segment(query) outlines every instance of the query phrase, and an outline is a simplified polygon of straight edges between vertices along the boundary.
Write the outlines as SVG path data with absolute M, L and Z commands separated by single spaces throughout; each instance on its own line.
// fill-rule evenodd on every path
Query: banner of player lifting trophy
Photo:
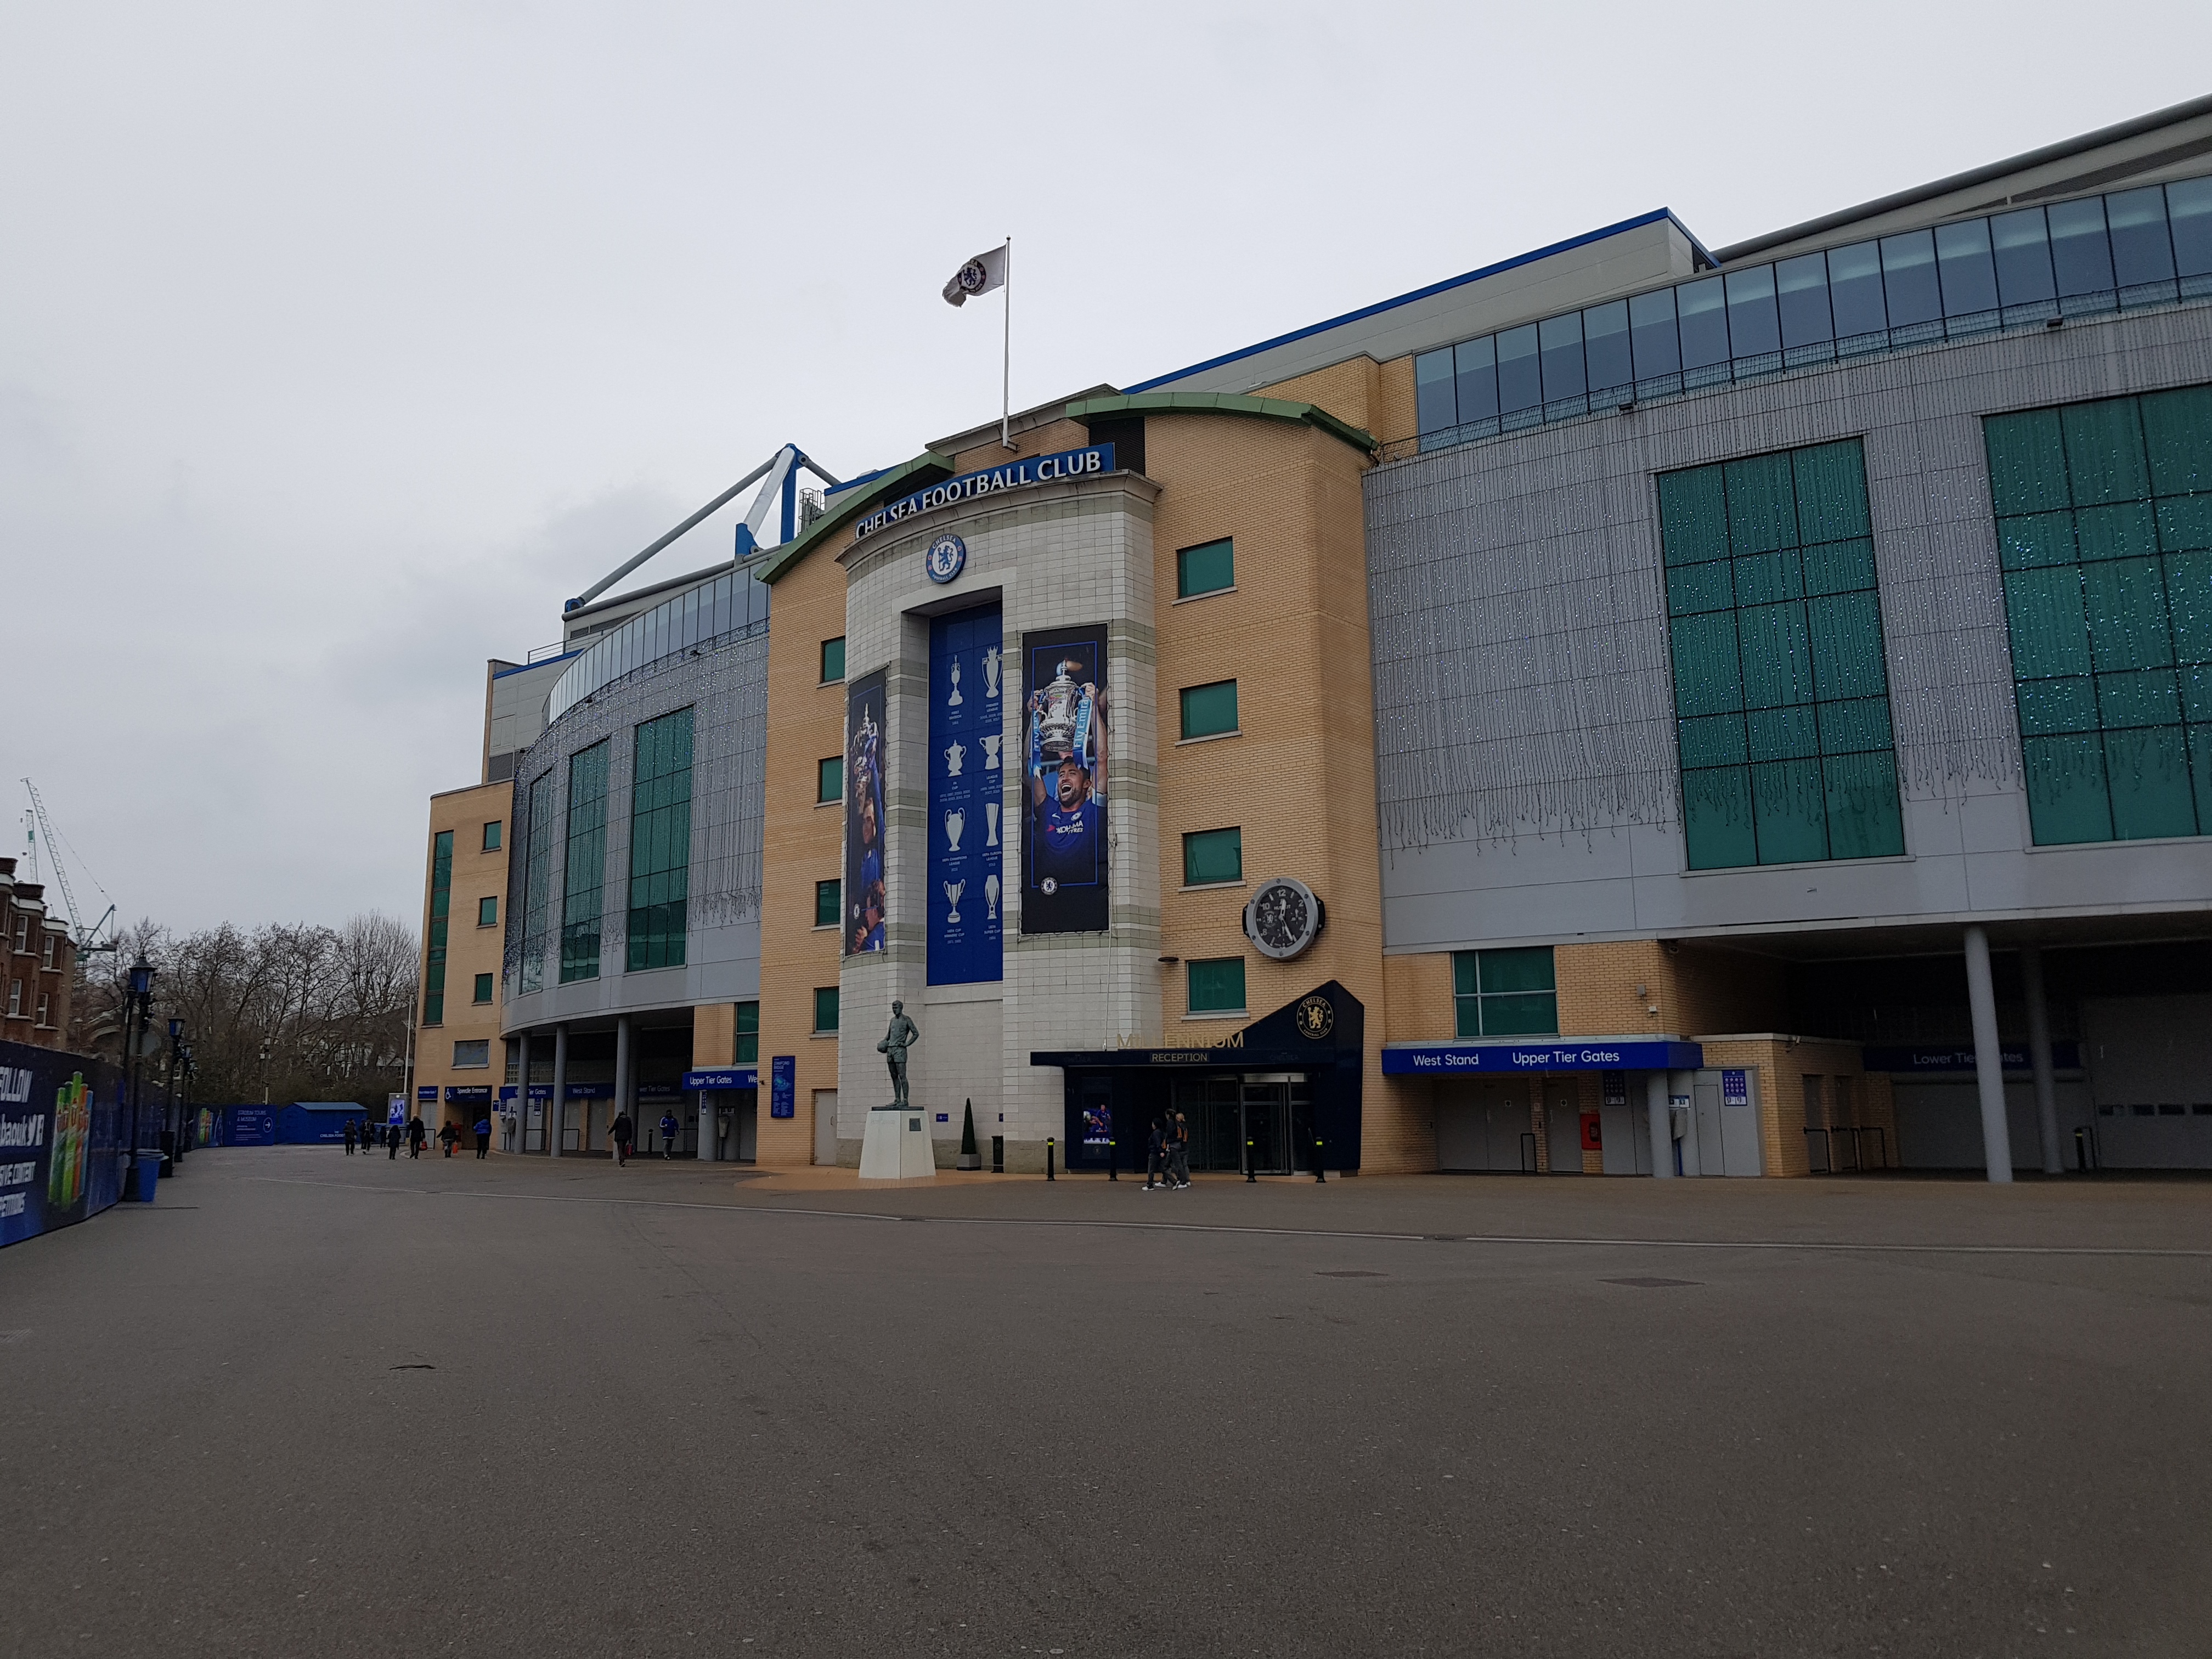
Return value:
M 1108 794 L 1109 702 L 1106 687 L 1107 630 L 1103 623 L 1024 634 L 1025 822 L 1022 855 L 1022 933 L 1030 934 L 1105 931 L 1109 927 Z
M 848 690 L 848 705 L 843 775 L 846 814 L 842 939 L 844 955 L 868 953 L 884 950 L 885 902 L 884 830 L 885 826 L 883 722 L 886 709 L 886 672 L 879 671 L 852 682 Z

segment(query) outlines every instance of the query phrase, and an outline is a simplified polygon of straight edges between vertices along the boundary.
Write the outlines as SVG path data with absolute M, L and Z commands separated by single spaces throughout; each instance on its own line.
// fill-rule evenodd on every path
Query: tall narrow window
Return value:
M 495 896 L 488 896 L 479 898 L 477 927 L 486 928 L 495 927 L 498 921 L 498 898 Z
M 451 898 L 453 832 L 445 831 L 434 835 L 431 877 L 430 911 L 425 966 L 423 1024 L 434 1026 L 442 1024 Z
M 733 1059 L 738 1064 L 752 1064 L 758 1060 L 760 1006 L 758 1001 L 750 1000 L 738 1003 L 735 1006 L 735 1043 Z
M 817 786 L 816 799 L 817 804 L 833 803 L 842 799 L 843 787 L 843 758 L 840 756 L 823 758 L 817 762 Z
M 814 917 L 813 927 L 819 928 L 835 928 L 839 923 L 842 904 L 842 881 L 833 878 L 817 882 L 815 890 Z
M 493 1000 L 495 975 L 489 972 L 477 974 L 474 977 L 472 1003 L 479 1006 L 490 1004 Z
M 502 821 L 490 821 L 483 823 L 482 850 L 489 852 L 500 850 L 502 844 Z
M 1895 854 L 1904 851 L 1874 553 L 1860 445 L 1854 440 L 1665 474 L 1659 482 L 1688 865 L 1698 869 Z
M 605 739 L 570 757 L 559 981 L 563 983 L 599 976 L 605 855 L 608 780 L 611 739 Z
M 631 971 L 682 965 L 685 961 L 690 854 L 693 711 L 686 708 L 637 726 L 634 769 L 627 966 Z
M 550 884 L 551 849 L 556 827 L 550 821 L 552 778 L 550 771 L 532 781 L 528 793 L 528 814 L 523 877 L 523 913 L 519 970 L 520 992 L 527 994 L 542 989 L 546 939 L 550 927 Z
M 820 649 L 820 680 L 825 684 L 842 681 L 845 677 L 846 640 L 844 636 L 823 641 Z
M 830 1034 L 839 1030 L 839 988 L 836 986 L 816 988 L 813 995 L 813 1031 L 817 1034 Z

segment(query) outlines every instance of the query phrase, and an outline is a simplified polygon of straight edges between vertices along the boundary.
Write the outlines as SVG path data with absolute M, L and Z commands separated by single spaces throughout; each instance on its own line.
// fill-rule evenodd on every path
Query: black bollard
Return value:
M 1245 1170 L 1248 1184 L 1256 1184 L 1256 1176 L 1254 1167 L 1253 1142 L 1249 1137 L 1244 1145 L 1245 1160 Z
M 1048 1137 L 1047 1145 L 1047 1158 L 1046 1178 L 1048 1182 L 1054 1181 L 1054 1141 L 1053 1137 Z
M 1316 1184 L 1325 1184 L 1325 1175 L 1323 1164 L 1323 1141 L 1318 1135 L 1314 1141 L 1313 1165 Z
M 1115 1140 L 1110 1138 L 1108 1142 L 1109 1152 L 1109 1182 L 1118 1182 L 1118 1168 Z

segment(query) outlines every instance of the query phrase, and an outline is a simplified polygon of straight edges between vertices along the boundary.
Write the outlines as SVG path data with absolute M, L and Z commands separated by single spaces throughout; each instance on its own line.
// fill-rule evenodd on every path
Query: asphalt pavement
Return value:
M 286 1148 L 198 1153 L 158 1198 L 0 1253 L 0 1464 L 12 1515 L 0 1561 L 0 1655 L 2212 1655 L 2212 1182 L 1671 1182 L 1499 1177 L 1201 1182 L 1172 1194 L 1121 1182 L 987 1176 L 862 1191 L 846 1171 L 775 1176 L 689 1164 L 374 1157 Z

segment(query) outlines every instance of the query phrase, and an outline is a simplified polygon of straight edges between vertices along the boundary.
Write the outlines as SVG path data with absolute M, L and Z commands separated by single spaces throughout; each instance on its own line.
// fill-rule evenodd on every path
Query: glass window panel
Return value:
M 1745 765 L 1684 771 L 1682 778 L 1686 861 L 1691 869 L 1732 868 L 1757 863 L 1757 846 L 1753 826 L 1749 769 Z
M 830 802 L 840 799 L 842 793 L 842 757 L 831 757 L 817 762 L 817 802 Z
M 1749 759 L 1745 719 L 1741 714 L 1729 714 L 1678 720 L 1678 739 L 1681 765 L 1686 769 L 1736 764 Z
M 2172 646 L 2160 574 L 2156 559 L 2113 560 L 2081 567 L 2082 598 L 2087 614 L 2093 659 L 2099 672 L 2171 665 Z
M 2144 396 L 2139 404 L 2154 491 L 2162 496 L 2212 491 L 2212 386 L 2197 386 Z
M 1942 314 L 1942 300 L 1936 273 L 1932 233 L 1924 229 L 1883 238 L 1880 244 L 1888 325 L 1893 328 L 1937 319 Z
M 1785 452 L 1726 463 L 1723 471 L 1728 502 L 1730 550 L 1741 555 L 1796 544 L 1798 534 L 1791 457 Z
M 1751 771 L 1759 863 L 1789 863 L 1822 860 L 1827 857 L 1826 789 L 1820 763 L 1817 759 L 1752 765 Z
M 1871 534 L 1862 447 L 1856 439 L 1793 451 L 1791 460 L 1802 539 L 1809 544 L 1867 537 Z
M 1232 679 L 1182 690 L 1180 696 L 1182 738 L 1186 739 L 1224 734 L 1238 730 L 1237 683 Z
M 1666 562 L 1671 566 L 1725 557 L 1729 552 L 1727 509 L 1723 467 L 1713 465 L 1662 475 L 1659 481 L 1662 546 Z
M 845 638 L 840 637 L 823 641 L 820 654 L 820 678 L 823 682 L 842 681 L 845 672 Z
M 1582 315 L 1588 381 L 1592 393 L 1632 385 L 1633 379 L 1627 302 L 1618 301 L 1588 309 Z
M 2120 287 L 2172 281 L 2175 273 L 2166 222 L 2164 191 L 2158 185 L 2107 195 L 2106 204 L 2115 279 Z
M 2010 307 L 2050 301 L 2056 295 L 2044 210 L 2039 207 L 1993 216 L 1990 222 L 2001 304 Z
M 1831 756 L 1893 748 L 1887 698 L 1884 696 L 1822 702 L 1817 706 L 1820 753 Z
M 2212 274 L 2212 176 L 2165 185 L 2170 232 L 2179 276 L 2185 277 Z
M 1871 539 L 1863 538 L 1806 548 L 1801 556 L 1805 592 L 1811 595 L 1852 591 L 1875 586 L 1877 580 Z
M 2104 741 L 2106 778 L 2115 837 L 2120 840 L 2196 835 L 2197 823 L 2184 732 L 2179 725 L 2106 733 Z
M 1186 834 L 1183 838 L 1184 862 L 1184 885 L 1242 881 L 1241 827 Z
M 2076 507 L 2146 497 L 2150 494 L 2143 441 L 2136 399 L 2124 397 L 2072 405 L 2060 411 L 2073 500 Z
M 1879 249 L 1875 243 L 1867 242 L 1830 250 L 1827 255 L 1830 294 L 1836 335 L 1838 339 L 1884 331 L 1887 325 L 1883 298 Z
M 1814 678 L 1805 604 L 1794 603 L 1742 609 L 1736 613 L 1745 708 L 1771 708 L 1814 701 Z
M 1479 991 L 1478 964 L 1478 952 L 1468 951 L 1455 952 L 1453 957 L 1454 986 L 1455 995 L 1472 997 Z M 1477 1034 L 1470 1032 L 1462 1035 Z
M 2094 732 L 2098 729 L 2099 714 L 2094 679 L 2085 674 L 2054 678 L 2021 681 L 2017 687 L 2020 725 L 2023 737 Z
M 1224 538 L 1177 551 L 1178 599 L 1228 589 L 1235 583 L 1233 538 Z
M 1878 595 L 1871 591 L 1819 598 L 1807 602 L 1814 683 L 1821 700 L 1878 696 L 1886 692 L 1886 676 L 1881 651 L 1882 638 Z
M 1731 608 L 1735 603 L 1730 561 L 1715 560 L 1695 564 L 1671 567 L 1666 571 L 1669 615 L 1679 617 Z
M 1826 258 L 1818 252 L 1778 263 L 1776 270 L 1781 338 L 1786 349 L 1831 340 L 1834 334 L 1829 304 Z
M 1552 991 L 1556 984 L 1553 947 L 1544 946 L 1478 951 L 1480 989 L 1485 996 L 1506 992 Z
M 1826 758 L 1821 762 L 1831 857 L 1843 859 L 1901 855 L 1905 848 L 1893 752 L 1886 750 Z
M 2001 516 L 2062 508 L 2070 505 L 2063 441 L 2057 410 L 2045 410 L 1991 417 L 1984 421 L 1984 434 L 1996 512 Z
M 2106 236 L 2102 198 L 2094 198 L 2055 204 L 2047 209 L 2053 267 L 2059 296 L 2067 297 L 2105 291 L 2114 288 L 2112 263 Z
M 2027 738 L 2022 741 L 2033 840 L 2038 845 L 2069 844 L 2112 839 L 2110 805 L 2106 787 L 2101 738 L 2094 735 Z
M 813 1031 L 825 1033 L 836 1031 L 839 1028 L 839 987 L 824 987 L 816 988 L 813 994 Z
M 1727 362 L 1729 353 L 1723 278 L 1717 276 L 1680 285 L 1674 289 L 1683 368 L 1687 371 Z
M 1546 402 L 1554 402 L 1584 395 L 1587 390 L 1583 361 L 1580 313 L 1571 313 L 1543 320 L 1539 325 L 1543 393 Z
M 1242 1012 L 1246 1006 L 1245 964 L 1242 957 L 1195 962 L 1188 963 L 1188 1007 L 1192 1012 Z
M 2117 558 L 2148 556 L 2156 548 L 2155 520 L 2149 503 L 2138 501 L 2110 507 L 2084 509 L 2074 515 L 2078 556 L 2084 562 Z
M 2183 719 L 2175 672 L 2166 668 L 2098 675 L 2094 679 L 2098 720 L 2106 730 L 2177 724 Z
M 817 882 L 813 926 L 819 927 L 836 927 L 840 921 L 842 882 L 836 879 Z
M 1628 301 L 1636 377 L 1640 380 L 1679 374 L 1681 366 L 1673 289 L 1634 296 Z
M 1771 552 L 1740 557 L 1733 561 L 1735 603 L 1746 605 L 1765 604 L 1803 597 L 1803 582 L 1797 550 L 1785 548 Z
M 1510 414 L 1540 406 L 1542 398 L 1540 369 L 1538 329 L 1533 323 L 1496 336 L 1500 408 L 1503 414 Z
M 1424 434 L 1449 428 L 1457 424 L 1454 392 L 1453 352 L 1449 349 L 1418 355 L 1415 360 L 1417 418 L 1419 432 Z
M 1555 994 L 1547 993 L 1492 996 L 1486 995 L 1480 999 L 1481 1034 L 1486 1036 L 1551 1034 L 1558 1031 L 1557 1001 Z
M 2000 560 L 2006 569 L 2020 569 L 2073 562 L 2076 559 L 2073 514 L 2062 511 L 1998 520 Z
M 1677 712 L 1680 718 L 1731 712 L 1742 708 L 1741 671 L 1739 663 L 1735 612 L 1726 611 L 1674 620 L 1670 629 Z
M 1999 302 L 1988 220 L 1979 218 L 1936 228 L 1935 236 L 1944 313 L 1948 317 L 1960 317 L 1996 309 Z
M 1464 424 L 1496 417 L 1499 412 L 1494 338 L 1487 336 L 1462 343 L 1455 349 L 1459 419 Z
M 2168 555 L 2163 560 L 2172 630 L 2177 659 L 2185 662 L 2212 662 L 2212 551 L 2201 550 Z
M 2091 669 L 2087 620 L 2078 570 L 2069 566 L 2007 574 L 2004 579 L 2007 614 L 2015 678 L 2022 681 L 2045 677 L 2087 674 Z
M 1792 708 L 1753 711 L 1744 717 L 1749 759 L 1755 763 L 1813 757 L 1820 753 L 1819 729 L 1814 706 L 1803 705 Z
M 1774 267 L 1762 265 L 1747 270 L 1730 272 L 1724 276 L 1731 355 L 1738 358 L 1779 351 L 1782 343 L 1776 299 Z

